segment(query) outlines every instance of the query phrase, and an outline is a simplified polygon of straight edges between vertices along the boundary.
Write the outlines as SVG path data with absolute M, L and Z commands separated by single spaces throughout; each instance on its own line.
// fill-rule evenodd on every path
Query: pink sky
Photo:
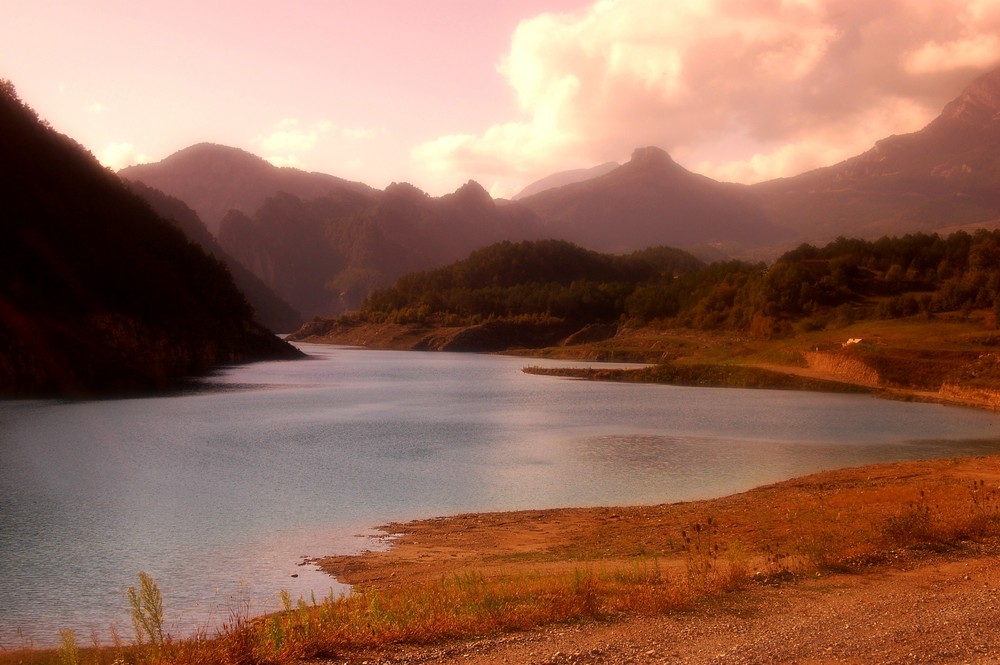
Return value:
M 12 80 L 23 99 L 59 130 L 76 139 L 111 168 L 160 159 L 195 142 L 210 141 L 242 148 L 280 164 L 321 171 L 383 188 L 392 181 L 407 181 L 437 196 L 473 178 L 498 195 L 507 197 L 534 180 L 559 170 L 625 160 L 636 146 L 659 145 L 689 169 L 723 180 L 753 182 L 830 164 L 869 148 L 876 139 L 921 128 L 975 76 L 1000 64 L 1000 0 L 529 0 L 207 1 L 24 1 L 6 3 L 0 23 L 0 76 Z

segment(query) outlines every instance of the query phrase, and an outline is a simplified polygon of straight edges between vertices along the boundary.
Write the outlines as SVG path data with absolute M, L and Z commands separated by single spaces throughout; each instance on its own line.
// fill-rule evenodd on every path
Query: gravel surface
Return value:
M 341 659 L 314 661 L 313 665 L 417 663 L 636 664 L 652 663 L 731 664 L 784 663 L 854 663 L 872 665 L 891 663 L 1000 663 L 1000 548 L 993 544 L 970 553 L 908 555 L 892 564 L 861 573 L 824 576 L 773 587 L 760 587 L 718 599 L 684 613 L 660 617 L 645 617 L 557 626 L 543 630 L 419 647 L 406 646 L 379 653 L 356 653 Z

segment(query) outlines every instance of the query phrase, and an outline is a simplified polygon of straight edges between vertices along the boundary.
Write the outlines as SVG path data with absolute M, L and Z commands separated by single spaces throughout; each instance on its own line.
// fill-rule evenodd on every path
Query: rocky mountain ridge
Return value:
M 222 218 L 232 209 L 251 215 L 270 196 L 278 192 L 286 192 L 305 199 L 334 195 L 352 195 L 362 198 L 376 193 L 371 187 L 330 175 L 274 166 L 262 158 L 240 149 L 211 143 L 199 143 L 183 149 L 156 163 L 129 166 L 118 172 L 125 180 L 138 181 L 183 201 L 194 210 L 213 234 L 217 234 Z
M 918 231 L 931 232 L 968 224 L 995 226 L 1000 217 L 1000 68 L 975 80 L 926 127 L 914 133 L 887 137 L 866 152 L 835 165 L 788 178 L 762 183 L 751 187 L 771 220 L 793 231 L 803 241 L 822 242 L 840 235 L 870 238 Z
M 210 197 L 206 189 L 187 194 L 178 184 L 194 179 L 190 173 L 175 173 L 191 159 L 201 164 L 231 164 L 230 170 L 211 174 L 197 170 L 199 184 L 218 188 L 216 211 L 230 205 L 216 230 L 222 246 L 301 312 L 330 314 L 356 305 L 369 291 L 406 272 L 440 266 L 490 242 L 550 237 L 567 240 L 597 251 L 624 252 L 664 244 L 681 247 L 710 260 L 730 257 L 769 259 L 802 242 L 821 244 L 839 236 L 868 237 L 1000 225 L 1000 69 L 975 80 L 922 131 L 880 140 L 871 150 L 833 166 L 751 186 L 724 183 L 687 171 L 657 147 L 640 148 L 621 166 L 556 174 L 540 182 L 556 185 L 512 202 L 493 201 L 482 187 L 471 181 L 454 193 L 436 199 L 407 184 L 394 184 L 380 192 L 359 184 L 276 167 L 246 154 L 215 159 L 207 153 L 234 150 L 202 143 L 159 163 L 126 169 L 121 175 L 142 180 L 194 205 L 186 196 Z M 289 199 L 267 202 L 281 192 L 289 193 L 303 205 L 293 205 Z M 234 199 L 252 181 L 254 198 Z M 235 167 L 240 160 L 254 166 L 247 174 Z M 283 186 L 277 172 L 296 183 Z M 271 171 L 267 184 L 256 173 Z

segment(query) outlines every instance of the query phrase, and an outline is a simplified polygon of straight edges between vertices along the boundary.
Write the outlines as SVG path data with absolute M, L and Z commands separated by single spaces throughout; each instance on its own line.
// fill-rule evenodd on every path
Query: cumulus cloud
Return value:
M 277 167 L 282 168 L 286 167 L 302 169 L 304 165 L 296 156 L 292 155 L 282 156 L 284 155 L 272 155 L 264 158 L 268 162 Z
M 722 179 L 751 182 L 824 166 L 868 149 L 879 138 L 922 128 L 974 76 L 1000 62 L 1000 3 L 996 0 L 685 0 L 603 0 L 578 13 L 543 15 L 521 22 L 498 69 L 516 94 L 521 116 L 476 133 L 440 137 L 416 147 L 411 156 L 425 168 L 454 175 L 457 181 L 473 176 L 497 183 L 529 180 L 555 170 L 627 158 L 635 146 L 662 146 L 689 168 Z
M 298 118 L 285 118 L 278 123 L 270 134 L 257 136 L 254 142 L 262 150 L 265 159 L 277 166 L 303 168 L 304 155 L 314 150 L 321 141 L 332 139 L 355 141 L 365 140 L 379 134 L 378 130 L 359 127 L 346 128 L 338 126 L 327 120 L 318 121 L 310 124 L 302 124 Z
M 369 139 L 381 133 L 380 131 L 372 128 L 356 127 L 352 128 L 339 128 L 339 131 L 342 137 L 348 140 L 356 141 Z
M 329 132 L 333 124 L 328 121 L 322 121 L 303 126 L 297 118 L 285 118 L 279 122 L 271 133 L 267 135 L 260 135 L 254 140 L 267 154 L 284 155 L 275 159 L 291 159 L 301 153 L 312 150 L 323 135 Z
M 114 171 L 136 164 L 142 164 L 150 161 L 147 155 L 137 151 L 134 145 L 129 142 L 110 142 L 96 155 L 100 163 Z

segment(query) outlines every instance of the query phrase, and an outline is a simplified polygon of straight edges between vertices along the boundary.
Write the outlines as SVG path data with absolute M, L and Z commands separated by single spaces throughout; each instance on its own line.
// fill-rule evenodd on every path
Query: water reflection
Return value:
M 318 347 L 315 360 L 257 364 L 220 371 L 205 384 L 226 389 L 133 400 L 0 403 L 0 646 L 16 646 L 18 627 L 37 642 L 53 643 L 58 628 L 105 631 L 112 620 L 128 633 L 123 591 L 142 569 L 152 574 L 164 590 L 168 616 L 182 632 L 213 624 L 239 594 L 250 594 L 256 610 L 274 609 L 281 588 L 295 595 L 326 595 L 334 582 L 300 563 L 304 559 L 371 545 L 353 536 L 386 521 L 481 510 L 667 502 L 720 495 L 821 469 L 887 460 L 989 453 L 998 450 L 997 415 L 978 411 L 882 401 L 860 396 L 593 383 L 522 374 L 523 359 L 468 355 L 374 352 Z

